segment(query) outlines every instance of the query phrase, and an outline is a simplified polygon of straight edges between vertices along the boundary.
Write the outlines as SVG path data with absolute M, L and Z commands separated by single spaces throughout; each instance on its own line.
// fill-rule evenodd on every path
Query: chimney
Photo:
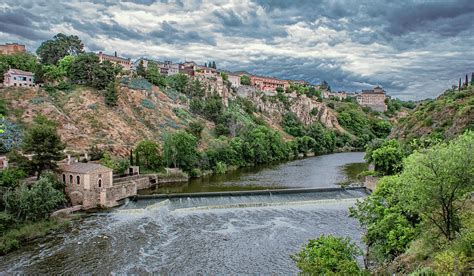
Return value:
M 117 56 L 117 52 L 115 50 L 114 54 L 116 58 Z
M 69 153 L 67 156 L 67 165 L 71 165 L 71 156 Z
M 3 166 L 4 170 L 6 168 L 8 168 L 8 161 L 9 160 L 5 159 L 3 161 Z
M 89 159 L 87 151 L 85 154 L 85 158 L 88 162 Z

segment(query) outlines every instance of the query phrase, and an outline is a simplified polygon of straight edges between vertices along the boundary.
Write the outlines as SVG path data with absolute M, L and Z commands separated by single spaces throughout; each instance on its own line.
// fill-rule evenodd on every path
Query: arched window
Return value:
M 76 181 L 79 186 L 80 183 L 80 176 L 76 176 Z
M 69 177 L 69 184 L 73 184 L 73 177 L 71 174 Z
M 66 175 L 64 174 L 62 175 L 63 183 L 66 183 Z
M 102 182 L 102 181 L 100 178 L 98 181 L 98 187 L 101 188 Z

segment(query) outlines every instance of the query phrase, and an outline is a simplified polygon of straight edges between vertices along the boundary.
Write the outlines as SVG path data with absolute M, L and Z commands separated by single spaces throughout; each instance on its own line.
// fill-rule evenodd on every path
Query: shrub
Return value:
M 201 169 L 197 168 L 193 168 L 190 172 L 190 174 L 189 172 L 190 177 L 194 178 L 198 178 L 202 176 L 202 172 Z
M 335 237 L 330 235 L 326 236 L 323 235 L 318 238 L 310 240 L 308 244 L 298 253 L 292 256 L 292 258 L 303 274 L 317 275 L 338 274 L 344 274 L 349 275 L 360 274 L 361 270 L 358 265 L 356 258 L 362 254 L 361 250 L 354 244 L 350 242 L 350 238 Z
M 155 105 L 149 100 L 148 99 L 144 99 L 141 101 L 141 105 L 146 108 L 151 109 L 155 109 Z
M 227 165 L 225 163 L 218 161 L 215 166 L 214 168 L 214 172 L 217 174 L 224 174 L 227 170 Z
M 4 196 L 5 203 L 7 212 L 11 214 L 20 221 L 36 221 L 47 218 L 51 212 L 53 210 L 61 203 L 65 202 L 65 197 L 63 193 L 55 189 L 52 182 L 47 177 L 42 177 L 30 188 L 25 184 L 21 185 L 14 190 L 8 191 Z

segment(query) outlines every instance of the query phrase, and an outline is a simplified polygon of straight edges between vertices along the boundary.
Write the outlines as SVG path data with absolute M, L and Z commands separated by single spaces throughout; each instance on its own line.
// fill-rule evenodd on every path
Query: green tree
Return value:
M 402 181 L 410 185 L 410 192 L 412 200 L 410 201 L 412 209 L 420 213 L 423 219 L 428 223 L 434 225 L 447 240 L 452 241 L 460 231 L 461 227 L 460 214 L 466 206 L 464 202 L 468 200 L 466 195 L 470 192 L 474 191 L 474 132 L 468 132 L 451 142 L 439 144 L 420 152 L 416 152 L 409 156 L 406 160 L 403 173 L 401 175 Z
M 180 168 L 186 171 L 191 170 L 196 163 L 198 155 L 197 152 L 197 139 L 193 135 L 188 133 L 184 131 L 177 131 L 177 132 L 166 134 L 164 141 L 163 150 L 164 160 L 167 166 L 172 166 L 176 168 Z
M 62 192 L 55 189 L 53 184 L 49 178 L 45 177 L 41 177 L 35 184 L 29 187 L 25 183 L 13 190 L 8 191 L 4 196 L 6 211 L 14 216 L 17 221 L 32 221 L 32 222 L 48 218 L 51 212 L 60 204 L 65 202 L 65 197 Z
M 57 167 L 56 162 L 64 158 L 62 151 L 64 150 L 65 146 L 61 141 L 59 134 L 57 132 L 57 125 L 43 116 L 37 116 L 34 120 L 33 126 L 27 129 L 22 146 L 23 152 L 32 154 L 30 162 L 30 166 L 35 173 L 36 171 L 38 179 L 39 179 L 43 171 L 48 169 L 54 171 Z
M 198 121 L 192 121 L 194 122 L 190 122 L 186 130 L 186 131 L 194 136 L 199 140 L 201 139 L 201 134 L 204 128 L 204 124 Z
M 373 162 L 375 166 L 375 169 L 385 175 L 391 175 L 400 172 L 402 169 L 403 163 L 403 159 L 406 155 L 401 145 L 397 140 L 391 139 L 377 144 L 373 144 L 369 145 L 366 149 L 366 154 L 365 158 L 367 162 L 371 163 Z
M 136 147 L 135 149 L 135 153 L 138 154 L 139 158 L 145 162 L 140 162 L 140 164 L 144 164 L 145 168 L 150 169 L 158 169 L 162 164 L 161 156 L 160 155 L 159 148 L 158 144 L 153 141 L 149 140 L 142 140 Z
M 167 86 L 167 81 L 166 76 L 165 76 L 160 73 L 160 69 L 158 67 L 155 63 L 149 63 L 148 68 L 146 72 L 145 78 L 151 83 L 158 86 L 163 88 Z
M 19 185 L 21 181 L 27 177 L 27 173 L 22 169 L 14 168 L 7 168 L 0 172 L 0 186 L 9 188 L 13 188 Z
M 45 41 L 39 47 L 36 52 L 40 59 L 43 64 L 56 65 L 58 61 L 66 56 L 71 55 L 77 55 L 83 52 L 83 48 L 84 46 L 81 41 L 77 36 L 73 35 L 68 36 L 60 33 L 53 37 L 53 39 Z
M 330 235 L 326 236 L 323 235 L 318 238 L 310 240 L 306 246 L 298 253 L 291 256 L 294 261 L 303 274 L 316 275 L 330 275 L 334 274 L 347 275 L 356 275 L 362 272 L 357 262 L 357 256 L 361 255 L 361 251 L 355 244 L 351 243 L 350 238 L 335 237 Z
M 175 89 L 177 92 L 181 93 L 185 93 L 188 83 L 189 79 L 188 79 L 187 75 L 183 74 L 178 74 L 168 77 L 169 84 L 171 88 Z
M 247 75 L 243 75 L 242 77 L 241 75 L 241 84 L 244 85 L 251 85 L 251 83 L 250 79 Z
M 104 93 L 105 103 L 108 106 L 116 106 L 118 98 L 116 86 L 114 81 L 111 81 L 107 86 Z
M 420 221 L 417 212 L 412 212 L 407 204 L 409 199 L 406 196 L 406 186 L 399 176 L 388 176 L 381 179 L 378 183 L 376 189 L 372 194 L 362 201 L 358 201 L 355 206 L 350 209 L 350 216 L 358 219 L 360 223 L 366 230 L 363 239 L 367 246 L 366 261 L 369 259 L 382 263 L 392 260 L 406 250 L 409 244 L 416 236 L 417 232 L 416 228 Z
M 145 77 L 146 75 L 146 71 L 143 63 L 143 59 L 142 61 L 141 59 L 136 69 L 137 74 L 140 76 Z
M 86 53 L 82 54 L 79 54 L 70 65 L 69 74 L 70 80 L 74 83 L 87 85 L 96 88 L 100 90 L 105 89 L 107 85 L 111 82 L 115 80 L 115 76 L 119 74 L 121 70 L 121 66 L 117 66 L 107 61 L 100 63 L 98 57 L 93 53 Z

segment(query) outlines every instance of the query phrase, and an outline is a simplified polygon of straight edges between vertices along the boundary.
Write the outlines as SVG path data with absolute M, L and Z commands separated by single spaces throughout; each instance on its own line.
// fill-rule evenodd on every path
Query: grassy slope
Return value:
M 398 123 L 392 132 L 391 137 L 403 139 L 426 137 L 452 138 L 462 133 L 467 129 L 474 129 L 474 88 L 471 86 L 459 92 L 453 92 L 449 90 L 434 100 L 428 100 L 421 103 L 405 117 L 399 119 Z

